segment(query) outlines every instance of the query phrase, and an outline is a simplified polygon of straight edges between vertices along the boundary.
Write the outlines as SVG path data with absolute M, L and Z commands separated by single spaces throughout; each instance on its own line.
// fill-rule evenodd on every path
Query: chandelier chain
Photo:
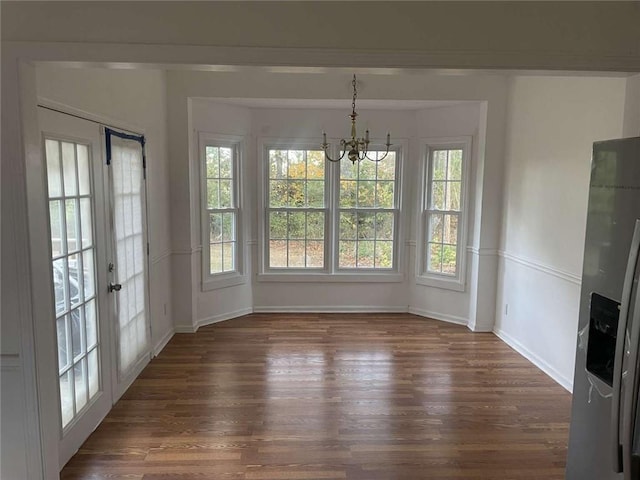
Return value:
M 352 110 L 352 114 L 356 115 L 355 108 L 357 93 L 357 89 L 356 76 L 355 73 L 352 81 L 353 91 Z

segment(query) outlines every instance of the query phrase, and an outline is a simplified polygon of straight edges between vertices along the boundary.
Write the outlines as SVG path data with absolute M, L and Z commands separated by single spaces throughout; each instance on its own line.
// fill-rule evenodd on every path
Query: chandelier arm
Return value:
M 346 153 L 346 150 L 343 150 L 342 156 L 341 154 L 340 157 L 336 159 L 331 158 L 327 152 L 327 148 L 326 148 L 323 146 L 325 157 L 325 159 L 335 163 L 340 162 L 344 157 Z
M 387 147 L 385 152 L 383 156 L 382 157 L 377 159 L 373 158 L 371 158 L 366 154 L 369 152 L 365 152 L 364 157 L 365 158 L 369 160 L 377 163 L 385 159 L 389 153 L 391 144 L 387 144 L 386 147 Z

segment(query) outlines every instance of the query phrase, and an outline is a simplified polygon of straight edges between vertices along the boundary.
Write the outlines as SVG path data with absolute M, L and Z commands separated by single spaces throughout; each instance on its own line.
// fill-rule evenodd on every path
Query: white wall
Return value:
M 442 291 L 423 288 L 419 291 L 410 289 L 415 280 L 415 260 L 402 257 L 401 270 L 404 277 L 395 282 L 374 283 L 312 282 L 273 282 L 261 277 L 254 278 L 252 303 L 247 304 L 248 291 L 238 296 L 228 289 L 211 292 L 200 292 L 200 233 L 198 164 L 194 147 L 193 133 L 200 129 L 217 133 L 241 133 L 246 130 L 246 119 L 241 107 L 208 103 L 211 111 L 207 116 L 202 109 L 207 103 L 201 98 L 255 98 L 284 103 L 289 99 L 331 100 L 345 97 L 349 91 L 350 75 L 337 71 L 325 71 L 320 74 L 275 73 L 257 68 L 251 72 L 231 71 L 218 73 L 178 71 L 168 71 L 168 110 L 170 143 L 174 264 L 174 314 L 179 330 L 190 331 L 208 319 L 220 319 L 251 306 L 259 310 L 311 309 L 315 310 L 356 309 L 405 311 L 415 302 L 414 313 L 441 313 L 441 319 L 455 320 L 466 319 L 472 329 L 492 330 L 494 316 L 496 255 L 474 256 L 465 300 L 444 304 Z M 394 138 L 405 139 L 407 146 L 404 193 L 402 250 L 411 253 L 415 245 L 415 233 L 410 228 L 415 216 L 415 196 L 420 194 L 419 138 L 438 135 L 457 136 L 468 134 L 476 135 L 475 171 L 474 204 L 485 207 L 472 212 L 470 220 L 474 226 L 469 242 L 475 252 L 486 250 L 497 252 L 501 209 L 502 152 L 507 81 L 503 75 L 439 76 L 418 73 L 409 75 L 399 73 L 392 75 L 359 75 L 360 99 L 394 101 L 472 101 L 473 105 L 452 107 L 451 112 L 432 116 L 411 111 L 389 111 L 363 110 L 360 120 L 380 135 L 391 129 Z M 257 142 L 260 137 L 305 137 L 318 142 L 323 128 L 331 136 L 343 136 L 348 128 L 347 109 L 301 109 L 251 108 L 251 136 L 247 159 L 255 170 Z M 256 269 L 258 230 L 254 197 L 252 211 L 251 241 L 255 274 Z M 255 193 L 258 189 L 254 170 L 246 190 Z M 426 303 L 439 304 L 434 310 Z M 487 282 L 479 282 L 478 278 L 489 278 Z
M 568 389 L 572 386 L 587 202 L 592 142 L 621 136 L 625 96 L 625 78 L 536 77 L 518 76 L 512 80 L 509 97 L 503 227 L 498 282 L 497 309 L 495 330 L 498 335 L 530 359 Z
M 626 82 L 626 91 L 624 117 L 623 136 L 626 137 L 640 136 L 640 75 L 636 75 L 628 78 Z
M 40 98 L 87 112 L 104 118 L 114 126 L 123 125 L 144 134 L 146 138 L 148 207 L 148 222 L 150 249 L 150 293 L 152 340 L 152 348 L 156 351 L 174 331 L 171 313 L 171 286 L 170 235 L 168 165 L 166 128 L 166 86 L 164 70 L 120 70 L 64 68 L 40 65 L 37 69 L 37 90 Z
M 194 228 L 197 247 L 192 259 L 191 275 L 195 298 L 195 306 L 194 323 L 190 325 L 181 320 L 176 327 L 182 331 L 193 331 L 200 326 L 253 312 L 253 302 L 251 280 L 253 271 L 250 256 L 252 246 L 250 241 L 253 237 L 251 209 L 255 199 L 252 184 L 247 181 L 240 190 L 243 213 L 241 229 L 243 233 L 243 243 L 242 248 L 244 273 L 244 283 L 213 290 L 202 290 L 202 248 L 208 248 L 202 245 L 201 225 L 199 213 L 201 208 L 200 185 L 200 159 L 198 149 L 198 133 L 209 133 L 242 137 L 246 139 L 242 144 L 241 179 L 253 179 L 253 160 L 251 136 L 251 114 L 247 108 L 238 107 L 211 102 L 203 99 L 195 99 L 190 102 L 191 148 L 190 163 L 194 178 L 192 179 L 191 204 L 195 206 Z

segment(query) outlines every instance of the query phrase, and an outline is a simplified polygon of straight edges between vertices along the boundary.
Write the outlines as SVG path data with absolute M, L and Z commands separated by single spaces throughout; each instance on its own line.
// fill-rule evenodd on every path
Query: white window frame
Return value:
M 403 186 L 403 157 L 407 149 L 407 140 L 400 140 L 391 149 L 396 152 L 396 187 L 394 192 L 396 211 L 394 227 L 394 266 L 389 269 L 363 268 L 338 268 L 339 222 L 339 163 L 326 161 L 325 168 L 325 247 L 324 268 L 270 268 L 268 253 L 268 216 L 269 172 L 268 151 L 274 149 L 289 149 L 320 150 L 318 139 L 284 138 L 272 138 L 264 137 L 258 139 L 258 150 L 260 166 L 258 174 L 260 178 L 258 197 L 259 238 L 258 281 L 291 282 L 402 282 L 404 278 L 403 268 L 404 242 L 404 222 L 401 214 L 404 201 Z M 384 139 L 372 140 L 372 149 L 384 149 Z M 335 159 L 339 154 L 336 147 L 330 147 L 329 154 Z M 330 138 L 329 142 L 333 145 L 339 145 L 339 139 Z M 350 161 L 346 157 L 341 161 Z
M 416 284 L 463 292 L 466 286 L 467 248 L 469 209 L 469 189 L 471 173 L 472 136 L 427 138 L 421 139 L 422 161 L 420 178 L 421 184 L 421 195 L 417 223 Z M 444 150 L 459 149 L 463 150 L 462 159 L 460 211 L 458 229 L 456 264 L 456 275 L 452 275 L 428 271 L 426 267 L 428 251 L 427 245 L 428 239 L 428 220 L 429 214 L 428 203 L 431 193 L 431 173 L 432 153 L 437 150 Z
M 208 291 L 246 283 L 246 277 L 244 267 L 244 248 L 242 202 L 242 162 L 244 150 L 244 138 L 240 136 L 218 134 L 207 132 L 198 132 L 198 160 L 200 171 L 200 189 L 201 231 L 202 291 Z M 210 273 L 209 220 L 209 212 L 207 198 L 206 146 L 229 148 L 233 149 L 233 202 L 234 208 L 230 209 L 236 215 L 235 234 L 236 247 L 235 252 L 235 270 L 230 272 Z

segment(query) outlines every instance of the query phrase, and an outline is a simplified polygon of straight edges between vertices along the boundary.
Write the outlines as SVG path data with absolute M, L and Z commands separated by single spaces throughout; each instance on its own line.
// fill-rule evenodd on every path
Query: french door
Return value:
M 149 359 L 149 336 L 146 216 L 142 143 L 106 134 L 109 130 L 91 121 L 41 108 L 38 117 L 42 132 L 47 191 L 51 278 L 55 306 L 51 321 L 55 321 L 58 385 L 59 464 L 61 469 L 101 421 Z

